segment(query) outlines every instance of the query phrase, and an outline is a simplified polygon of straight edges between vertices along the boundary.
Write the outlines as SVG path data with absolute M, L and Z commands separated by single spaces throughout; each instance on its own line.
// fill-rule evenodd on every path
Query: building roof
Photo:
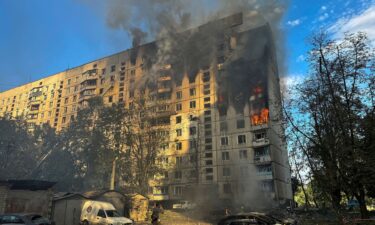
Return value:
M 34 191 L 39 190 L 46 190 L 51 188 L 57 183 L 55 182 L 46 181 L 38 180 L 0 180 L 0 185 L 4 186 L 8 186 L 11 190 L 30 190 Z

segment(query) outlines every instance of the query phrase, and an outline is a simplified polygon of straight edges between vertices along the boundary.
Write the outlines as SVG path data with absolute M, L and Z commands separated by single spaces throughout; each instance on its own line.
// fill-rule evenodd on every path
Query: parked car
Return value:
M 261 225 L 296 225 L 297 223 L 296 221 L 289 218 L 285 219 L 280 219 L 268 214 L 255 212 L 252 212 L 248 213 L 242 213 L 228 216 L 219 221 L 218 225 L 250 225 L 254 224 Z
M 38 214 L 28 213 L 20 214 L 22 213 L 18 214 L 8 214 L 0 215 L 0 224 L 3 225 L 17 224 L 18 225 L 54 225 L 55 223 L 44 217 Z
M 191 210 L 195 208 L 196 208 L 196 204 L 194 203 L 192 203 L 188 201 L 180 201 L 180 202 L 173 204 L 172 207 L 174 209 L 178 209 Z
M 112 204 L 108 202 L 96 201 L 86 201 L 83 206 L 82 209 L 81 216 L 80 220 L 82 225 L 98 224 L 105 225 L 132 225 L 133 221 L 132 220 L 125 217 L 120 216 L 120 215 Z

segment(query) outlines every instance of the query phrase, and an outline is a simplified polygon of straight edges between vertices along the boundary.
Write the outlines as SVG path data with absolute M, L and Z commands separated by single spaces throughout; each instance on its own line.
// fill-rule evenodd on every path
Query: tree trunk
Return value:
M 366 206 L 365 195 L 365 193 L 362 187 L 359 193 L 360 194 L 356 196 L 357 199 L 359 204 L 361 216 L 362 219 L 367 219 L 369 218 L 369 214 Z

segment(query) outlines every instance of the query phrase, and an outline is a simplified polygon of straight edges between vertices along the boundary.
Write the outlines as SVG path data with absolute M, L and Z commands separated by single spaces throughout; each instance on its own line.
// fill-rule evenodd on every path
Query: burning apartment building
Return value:
M 47 123 L 59 131 L 67 127 L 69 123 L 77 114 L 77 110 L 87 104 L 87 100 L 95 96 L 101 96 L 107 106 L 116 103 L 131 109 L 134 98 L 147 88 L 161 104 L 157 110 L 160 115 L 160 121 L 169 129 L 169 143 L 162 152 L 164 162 L 172 165 L 169 171 L 151 181 L 150 198 L 156 201 L 173 201 L 181 199 L 216 199 L 246 205 L 252 204 L 267 205 L 287 204 L 292 198 L 288 157 L 283 133 L 281 113 L 278 68 L 274 43 L 270 26 L 265 23 L 254 26 L 247 22 L 248 17 L 241 12 L 203 25 L 144 45 L 135 44 L 131 49 L 76 67 L 28 84 L 0 93 L 0 116 L 8 115 L 12 117 L 24 116 L 31 127 Z M 166 55 L 164 46 L 172 46 Z

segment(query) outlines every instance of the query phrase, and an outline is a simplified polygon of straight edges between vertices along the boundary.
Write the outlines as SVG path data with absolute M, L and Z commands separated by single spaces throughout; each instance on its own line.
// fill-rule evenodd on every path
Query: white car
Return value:
M 111 203 L 98 201 L 86 201 L 83 206 L 80 220 L 82 225 L 98 224 L 103 225 L 133 225 L 133 221 L 125 217 L 120 216 L 113 205 Z
M 180 209 L 191 210 L 195 208 L 196 206 L 196 204 L 194 203 L 192 203 L 188 201 L 182 201 L 180 202 L 172 205 L 173 210 L 174 209 Z

